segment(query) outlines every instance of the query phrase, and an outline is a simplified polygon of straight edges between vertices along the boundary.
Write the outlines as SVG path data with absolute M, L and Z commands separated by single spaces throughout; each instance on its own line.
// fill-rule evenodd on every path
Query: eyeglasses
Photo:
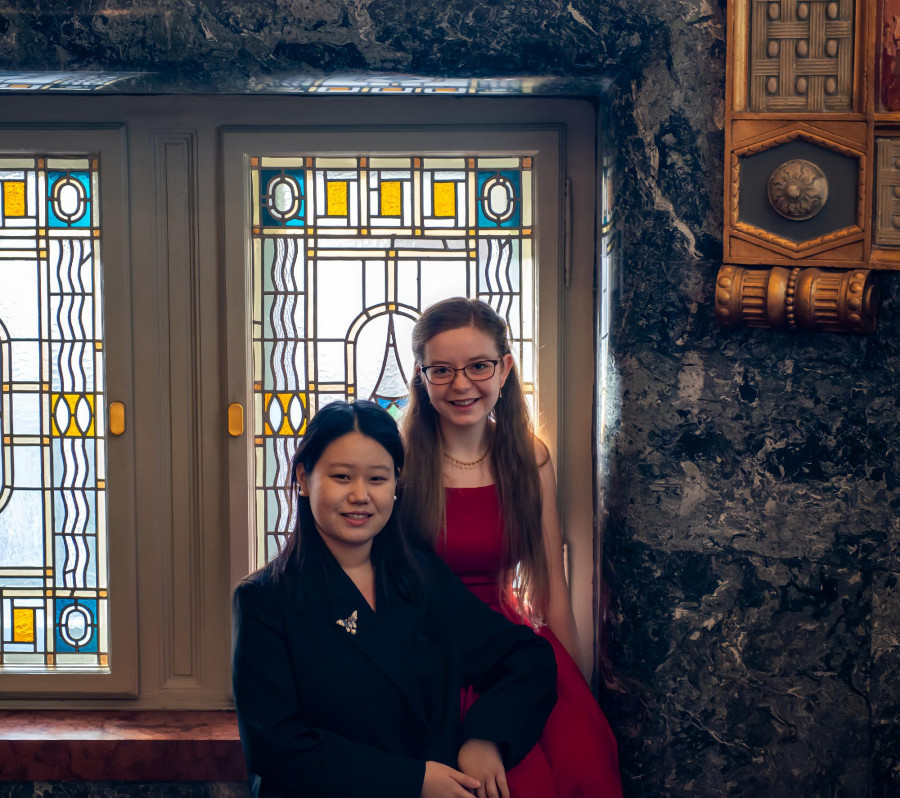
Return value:
M 420 370 L 431 384 L 436 385 L 450 384 L 454 379 L 457 372 L 463 372 L 470 381 L 484 381 L 494 376 L 497 364 L 501 359 L 496 359 L 473 362 L 461 368 L 455 368 L 444 365 L 422 366 Z

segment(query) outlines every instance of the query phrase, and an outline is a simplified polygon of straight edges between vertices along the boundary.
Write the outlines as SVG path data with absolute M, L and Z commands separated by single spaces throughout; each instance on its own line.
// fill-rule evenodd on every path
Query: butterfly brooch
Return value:
M 355 609 L 352 614 L 345 619 L 337 619 L 336 624 L 341 627 L 347 632 L 352 635 L 357 634 L 357 623 L 358 613 Z

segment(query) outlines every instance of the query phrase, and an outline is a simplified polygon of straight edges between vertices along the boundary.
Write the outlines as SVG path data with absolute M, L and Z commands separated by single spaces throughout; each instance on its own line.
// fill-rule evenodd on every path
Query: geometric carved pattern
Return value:
M 813 112 L 844 112 L 852 110 L 853 46 L 854 0 L 752 0 L 750 63 L 749 67 L 750 107 L 752 111 L 790 113 Z
M 900 246 L 900 139 L 888 138 L 876 139 L 877 153 L 875 243 L 882 246 Z

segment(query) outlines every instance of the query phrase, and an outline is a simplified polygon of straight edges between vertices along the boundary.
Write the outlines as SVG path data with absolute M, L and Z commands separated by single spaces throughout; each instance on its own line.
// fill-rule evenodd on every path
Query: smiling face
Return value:
M 343 563 L 346 559 L 368 554 L 373 540 L 386 524 L 393 510 L 396 485 L 396 474 L 393 460 L 387 450 L 372 438 L 354 431 L 337 438 L 326 447 L 310 473 L 298 466 L 298 479 L 301 490 L 309 499 L 317 530 L 325 543 L 338 561 Z
M 470 380 L 462 370 L 456 371 L 451 382 L 443 385 L 434 385 L 422 376 L 430 402 L 440 417 L 442 425 L 469 427 L 487 424 L 488 417 L 497 402 L 499 394 L 513 364 L 512 355 L 508 353 L 501 357 L 493 337 L 475 326 L 468 326 L 444 331 L 434 336 L 424 345 L 424 361 L 421 366 L 448 366 L 455 369 L 461 369 L 470 364 L 490 360 L 499 360 L 492 378 L 481 381 Z

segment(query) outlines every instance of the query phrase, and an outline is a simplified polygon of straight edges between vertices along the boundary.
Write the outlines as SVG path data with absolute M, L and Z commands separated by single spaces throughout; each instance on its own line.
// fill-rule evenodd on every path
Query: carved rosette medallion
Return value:
M 745 324 L 752 327 L 771 328 L 785 327 L 836 332 L 870 333 L 875 330 L 880 301 L 874 272 L 870 270 L 830 271 L 814 268 L 792 268 L 751 269 L 730 265 L 722 265 L 716 282 L 715 313 L 721 325 L 726 326 Z
M 824 171 L 812 161 L 798 159 L 784 162 L 772 172 L 767 185 L 767 190 L 769 201 L 774 210 L 782 216 L 793 221 L 802 221 L 816 216 L 824 207 L 828 198 L 828 182 Z

